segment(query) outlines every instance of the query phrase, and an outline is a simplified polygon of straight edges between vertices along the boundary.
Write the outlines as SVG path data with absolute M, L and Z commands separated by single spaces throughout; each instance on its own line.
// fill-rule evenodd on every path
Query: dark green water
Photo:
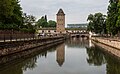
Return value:
M 79 39 L 73 38 L 73 39 L 65 41 L 64 43 L 57 45 L 51 48 L 45 48 L 48 50 L 41 51 L 37 53 L 33 53 L 33 55 L 28 58 L 24 58 L 24 57 L 20 59 L 14 60 L 5 64 L 1 64 L 0 67 L 0 74 L 120 74 L 120 61 L 118 60 L 114 57 L 109 55 L 110 54 L 105 53 L 98 48 L 99 47 L 94 46 L 90 47 L 91 45 L 91 41 L 89 40 L 83 39 Z M 37 49 L 39 49 L 38 47 Z

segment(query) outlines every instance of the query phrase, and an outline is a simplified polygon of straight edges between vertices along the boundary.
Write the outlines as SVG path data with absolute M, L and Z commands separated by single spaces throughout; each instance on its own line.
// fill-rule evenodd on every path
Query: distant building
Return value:
M 67 24 L 67 28 L 87 28 L 87 25 L 89 24 Z
M 56 19 L 57 23 L 56 28 L 42 28 L 38 29 L 38 34 L 44 34 L 48 35 L 46 34 L 53 35 L 51 34 L 55 35 L 61 33 L 66 33 L 79 32 L 86 32 L 87 26 L 87 24 L 67 24 L 67 28 L 65 28 L 65 14 L 63 10 L 61 9 L 59 9 L 58 13 L 56 15 L 57 18 Z M 46 17 L 47 17 L 47 16 L 46 15 Z
M 50 34 L 48 33 L 55 34 L 56 34 L 56 28 L 42 28 L 38 30 L 38 33 L 41 33 L 39 34 L 43 33 Z
M 60 33 L 64 33 L 65 31 L 65 14 L 61 8 L 56 15 L 57 15 L 57 24 L 56 31 Z

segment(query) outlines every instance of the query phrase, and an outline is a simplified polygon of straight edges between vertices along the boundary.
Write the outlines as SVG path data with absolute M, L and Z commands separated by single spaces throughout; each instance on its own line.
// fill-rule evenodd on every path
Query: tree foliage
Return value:
M 35 24 L 34 24 L 36 20 L 36 18 L 32 15 L 27 15 L 25 12 L 23 15 L 23 25 L 21 26 L 21 30 L 27 32 L 27 31 L 30 32 L 34 33 L 36 28 L 35 29 Z
M 88 30 L 92 31 L 96 33 L 98 33 L 102 32 L 107 33 L 113 36 L 119 34 L 120 36 L 120 1 L 118 0 L 110 0 L 109 3 L 107 15 L 106 20 L 105 19 L 103 15 L 102 18 L 96 18 L 96 13 L 95 15 L 91 14 L 88 16 L 89 25 L 88 26 Z M 100 13 L 99 16 L 97 13 L 97 17 L 101 17 Z M 103 27 L 102 25 L 103 23 Z
M 102 34 L 107 32 L 105 32 L 106 30 L 106 23 L 105 25 L 106 16 L 101 13 L 95 13 L 94 15 L 92 14 L 89 15 L 87 21 L 89 21 L 88 28 L 88 30 L 94 32 L 98 34 Z
M 116 26 L 119 34 L 120 32 L 120 3 L 119 1 L 117 6 L 118 10 L 118 14 L 116 24 Z
M 41 27 L 48 27 L 48 24 L 44 16 L 42 16 L 41 19 L 38 20 L 36 25 L 40 28 Z
M 0 22 L 4 24 L 13 24 L 13 23 L 18 25 L 22 24 L 22 10 L 21 12 L 22 8 L 21 9 L 20 5 L 18 0 L 0 0 Z
M 1 29 L 12 29 L 10 28 L 15 29 L 17 26 L 17 30 L 23 23 L 22 12 L 22 8 L 21 8 L 18 0 L 0 0 L 0 19 L 1 25 L 0 23 Z
M 48 23 L 48 27 L 56 27 L 56 22 L 52 20 L 49 20 Z
M 23 19 L 24 25 L 30 24 L 33 25 L 34 24 L 36 20 L 35 16 L 31 15 L 27 15 L 25 12 L 23 15 Z
M 31 32 L 35 32 L 35 26 L 32 24 L 35 23 L 36 18 L 35 17 L 31 15 L 23 14 L 22 9 L 19 3 L 19 0 L 0 0 L 0 30 L 15 30 L 24 31 Z
M 106 22 L 107 26 L 107 29 L 110 34 L 114 35 L 118 33 L 118 27 L 117 28 L 116 24 L 119 25 L 117 24 L 118 14 L 118 0 L 110 0 L 109 3 L 110 3 L 108 7 L 108 10 L 107 15 L 108 13 Z
M 56 22 L 51 20 L 50 19 L 47 23 L 47 16 L 45 14 L 45 17 L 43 16 L 38 20 L 36 24 L 38 28 L 42 28 L 40 27 L 45 28 L 52 27 L 56 27 Z
M 8 21 L 11 17 L 13 14 L 14 6 L 12 4 L 12 0 L 0 0 L 0 22 L 3 23 L 8 23 Z
M 44 16 L 46 17 L 44 17 L 47 22 L 47 15 Z

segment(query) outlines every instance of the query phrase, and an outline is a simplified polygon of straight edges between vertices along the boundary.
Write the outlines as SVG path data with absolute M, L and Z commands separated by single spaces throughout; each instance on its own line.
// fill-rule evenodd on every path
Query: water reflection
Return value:
M 65 60 L 65 44 L 64 43 L 60 45 L 56 48 L 57 53 L 56 56 L 57 57 L 56 60 L 59 66 L 61 67 L 63 64 Z
M 106 64 L 106 74 L 120 74 L 120 59 L 115 57 L 115 56 L 112 55 L 107 52 L 103 52 L 102 50 L 104 49 L 99 48 L 101 47 L 95 46 L 93 47 L 85 49 L 87 50 L 87 52 L 88 56 L 87 61 L 91 66 L 92 64 L 96 66 L 100 66 L 104 64 Z
M 101 65 L 106 63 L 105 58 L 102 52 L 95 46 L 96 47 L 86 48 L 87 49 L 88 59 L 87 57 L 87 61 L 91 66 L 92 64 L 96 66 L 101 66 Z
M 107 62 L 106 67 L 106 71 L 107 73 L 105 74 L 120 74 L 120 60 L 112 59 L 114 58 L 108 57 L 106 55 L 106 60 Z
M 35 48 L 34 50 L 30 50 L 12 55 L 7 57 L 0 58 L 0 60 L 4 61 L 4 64 L 0 64 L 0 74 L 120 74 L 120 60 L 119 60 L 116 58 L 107 53 L 103 52 L 102 49 L 97 46 L 93 45 L 90 40 L 83 39 L 79 38 L 73 38 L 71 39 L 66 41 L 66 42 L 53 47 L 45 48 L 41 50 L 41 48 Z M 11 60 L 10 62 L 6 62 L 5 64 L 5 60 L 22 55 L 23 54 L 27 54 L 21 57 L 23 58 L 21 58 L 15 60 Z
M 56 49 L 56 45 L 54 48 L 48 49 L 49 48 L 43 49 L 41 51 L 41 48 L 37 48 L 33 50 L 40 50 L 37 52 L 33 52 L 32 50 L 28 51 L 26 52 L 30 52 L 31 51 L 32 53 L 33 54 L 29 54 L 27 58 L 27 56 L 25 56 L 19 59 L 17 59 L 13 61 L 6 63 L 2 64 L 1 62 L 0 67 L 0 74 L 24 74 L 24 71 L 31 70 L 33 70 L 36 66 L 37 68 L 37 60 L 42 57 L 48 58 L 47 57 L 47 53 L 52 52 L 54 52 Z M 16 56 L 14 55 L 10 57 L 14 57 Z M 17 54 L 15 55 L 20 55 L 21 54 Z M 24 54 L 26 53 L 24 52 L 23 52 Z M 6 60 L 6 57 L 5 58 Z
M 82 48 L 89 47 L 89 40 L 82 38 L 71 38 L 71 39 L 66 41 L 66 43 L 67 47 L 78 48 Z

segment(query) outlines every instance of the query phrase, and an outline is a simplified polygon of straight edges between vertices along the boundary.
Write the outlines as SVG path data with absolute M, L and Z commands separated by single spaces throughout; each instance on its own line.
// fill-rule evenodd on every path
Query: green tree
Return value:
M 106 27 L 105 20 L 106 20 L 106 16 L 101 13 L 95 13 L 94 15 L 92 14 L 89 15 L 87 21 L 89 21 L 88 28 L 88 30 L 94 32 L 98 34 L 104 34 L 106 30 L 105 31 Z
M 27 15 L 25 12 L 23 15 L 23 19 L 24 25 L 30 24 L 33 25 L 34 24 L 36 20 L 35 16 L 31 15 Z
M 17 26 L 19 28 L 22 24 L 22 20 L 23 22 L 22 18 L 23 20 L 22 15 L 22 8 L 21 8 L 18 0 L 0 0 L 0 21 L 1 23 L 5 24 L 10 27 L 10 26 L 15 27 Z M 4 27 L 4 26 L 3 24 L 3 29 Z M 14 25 L 13 26 L 13 24 L 14 24 Z
M 41 19 L 38 20 L 36 24 L 39 28 L 41 27 L 45 28 L 43 27 L 48 27 L 48 23 L 45 18 L 46 17 L 42 16 Z
M 120 38 L 120 2 L 118 2 L 118 7 L 117 5 L 118 9 L 118 17 L 116 23 L 116 25 L 119 35 Z
M 8 21 L 11 17 L 13 14 L 14 6 L 12 4 L 12 0 L 0 0 L 0 22 L 3 23 L 8 23 L 6 24 L 10 23 Z
M 18 25 L 19 28 L 23 23 L 23 19 L 22 14 L 23 14 L 22 9 L 19 3 L 19 0 L 12 0 L 13 2 L 12 3 L 14 7 L 13 14 L 11 17 L 11 22 L 17 25 Z
M 47 22 L 47 15 L 45 15 L 45 19 Z
M 87 21 L 89 21 L 87 28 L 88 30 L 94 32 L 94 20 L 93 22 L 94 18 L 94 15 L 92 14 L 90 14 L 87 19 Z
M 118 5 L 118 0 L 110 0 L 109 3 L 110 3 L 108 7 L 108 10 L 107 15 L 108 13 L 106 22 L 107 26 L 107 29 L 110 34 L 115 35 L 118 33 L 118 28 L 116 26 L 116 22 L 118 18 L 118 10 L 117 5 L 118 7 L 117 3 Z
M 56 27 L 56 22 L 51 20 L 49 20 L 48 23 L 48 27 Z
M 35 24 L 36 18 L 32 15 L 27 15 L 25 12 L 23 15 L 23 20 L 24 24 L 21 26 L 21 30 L 24 31 L 26 31 L 34 33 L 36 28 L 35 27 L 34 22 Z

